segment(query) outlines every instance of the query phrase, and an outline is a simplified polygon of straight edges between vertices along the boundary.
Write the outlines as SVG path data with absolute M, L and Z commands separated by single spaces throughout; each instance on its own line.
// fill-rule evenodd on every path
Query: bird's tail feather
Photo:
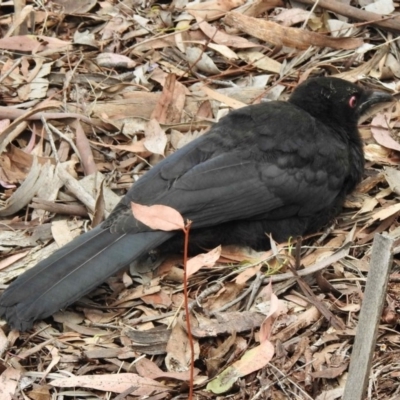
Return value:
M 25 330 L 30 328 L 35 320 L 42 319 L 77 300 L 95 288 L 119 270 L 148 251 L 156 247 L 170 237 L 170 233 L 161 231 L 130 234 L 126 233 L 113 233 L 98 227 L 76 238 L 23 274 L 9 286 L 0 299 L 0 314 L 14 329 Z

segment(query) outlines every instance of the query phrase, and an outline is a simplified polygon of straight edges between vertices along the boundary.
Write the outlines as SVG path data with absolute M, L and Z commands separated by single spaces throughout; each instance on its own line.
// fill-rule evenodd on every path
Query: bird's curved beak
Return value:
M 381 91 L 370 91 L 364 102 L 361 103 L 358 108 L 359 114 L 361 115 L 363 114 L 370 109 L 373 105 L 381 103 L 391 102 L 398 101 L 395 97 L 388 93 Z
M 396 98 L 390 94 L 382 91 L 373 91 L 371 92 L 370 93 L 369 98 L 368 100 L 371 105 L 373 104 L 387 102 L 391 102 L 396 101 Z

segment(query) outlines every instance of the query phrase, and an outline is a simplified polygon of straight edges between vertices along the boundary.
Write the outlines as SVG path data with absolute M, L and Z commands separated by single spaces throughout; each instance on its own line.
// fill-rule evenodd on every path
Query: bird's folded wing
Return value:
M 168 205 L 178 210 L 187 218 L 193 221 L 193 227 L 202 227 L 215 225 L 229 221 L 241 219 L 247 219 L 257 216 L 262 217 L 284 206 L 296 210 L 303 215 L 307 215 L 307 210 L 313 213 L 328 206 L 335 198 L 339 190 L 339 184 L 337 190 L 332 189 L 332 182 L 328 177 L 324 180 L 319 179 L 320 171 L 313 171 L 310 166 L 303 166 L 299 168 L 279 167 L 278 165 L 254 160 L 241 161 L 235 151 L 212 159 L 193 168 L 184 175 L 175 181 L 170 190 L 154 200 L 156 203 Z
M 297 167 L 279 166 L 283 161 L 266 162 L 262 160 L 251 159 L 251 155 L 244 156 L 243 152 L 249 150 L 239 150 L 219 155 L 194 166 L 181 176 L 167 182 L 159 175 L 155 175 L 146 185 L 142 185 L 139 198 L 131 197 L 132 201 L 147 205 L 160 204 L 169 206 L 179 211 L 186 219 L 190 219 L 193 223 L 193 228 L 198 228 L 216 225 L 233 220 L 253 218 L 257 216 L 261 218 L 268 218 L 267 214 L 273 215 L 273 211 L 284 206 L 300 215 L 311 214 L 328 206 L 334 201 L 342 184 L 340 176 L 330 176 L 323 171 L 319 170 L 314 171 L 311 165 L 301 165 Z M 112 223 L 112 231 L 126 231 L 137 225 L 132 216 L 129 205 L 129 197 L 125 197 L 126 209 L 119 209 L 118 216 Z M 151 192 L 151 185 L 158 186 L 165 185 L 165 189 L 153 196 L 142 196 L 147 191 Z M 286 154 L 282 154 L 280 158 L 285 158 Z M 285 215 L 290 218 L 295 215 Z

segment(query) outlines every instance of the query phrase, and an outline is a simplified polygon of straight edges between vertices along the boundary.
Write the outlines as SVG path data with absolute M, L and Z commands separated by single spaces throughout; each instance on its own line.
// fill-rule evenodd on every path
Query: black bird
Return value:
M 248 245 L 256 249 L 267 249 L 269 245 L 268 233 L 277 241 L 284 241 L 290 237 L 317 231 L 340 212 L 346 195 L 352 191 L 362 178 L 364 167 L 362 144 L 357 127 L 359 117 L 376 103 L 392 101 L 393 97 L 383 92 L 370 91 L 338 78 L 316 78 L 305 81 L 295 89 L 288 102 L 276 101 L 249 106 L 233 111 L 212 127 L 207 134 L 193 141 L 159 163 L 148 172 L 129 190 L 106 220 L 99 226 L 75 239 L 16 279 L 3 294 L 0 300 L 0 317 L 5 318 L 11 327 L 21 330 L 28 330 L 35 320 L 42 319 L 79 299 L 121 269 L 134 261 L 143 259 L 152 251 L 165 252 L 182 250 L 182 238 L 179 232 L 154 231 L 135 220 L 130 207 L 131 202 L 147 205 L 160 204 L 171 206 L 193 222 L 190 239 L 192 250 L 226 244 Z

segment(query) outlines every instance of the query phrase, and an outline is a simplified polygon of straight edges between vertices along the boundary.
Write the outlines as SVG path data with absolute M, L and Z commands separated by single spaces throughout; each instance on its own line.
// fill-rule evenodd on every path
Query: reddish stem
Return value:
M 190 366 L 189 391 L 189 395 L 188 399 L 191 400 L 193 399 L 194 374 L 194 348 L 193 339 L 191 331 L 190 320 L 190 314 L 188 297 L 187 272 L 188 251 L 189 235 L 191 221 L 188 221 L 186 226 L 184 230 L 185 237 L 184 244 L 184 303 L 186 318 L 187 331 L 190 348 L 191 355 Z

